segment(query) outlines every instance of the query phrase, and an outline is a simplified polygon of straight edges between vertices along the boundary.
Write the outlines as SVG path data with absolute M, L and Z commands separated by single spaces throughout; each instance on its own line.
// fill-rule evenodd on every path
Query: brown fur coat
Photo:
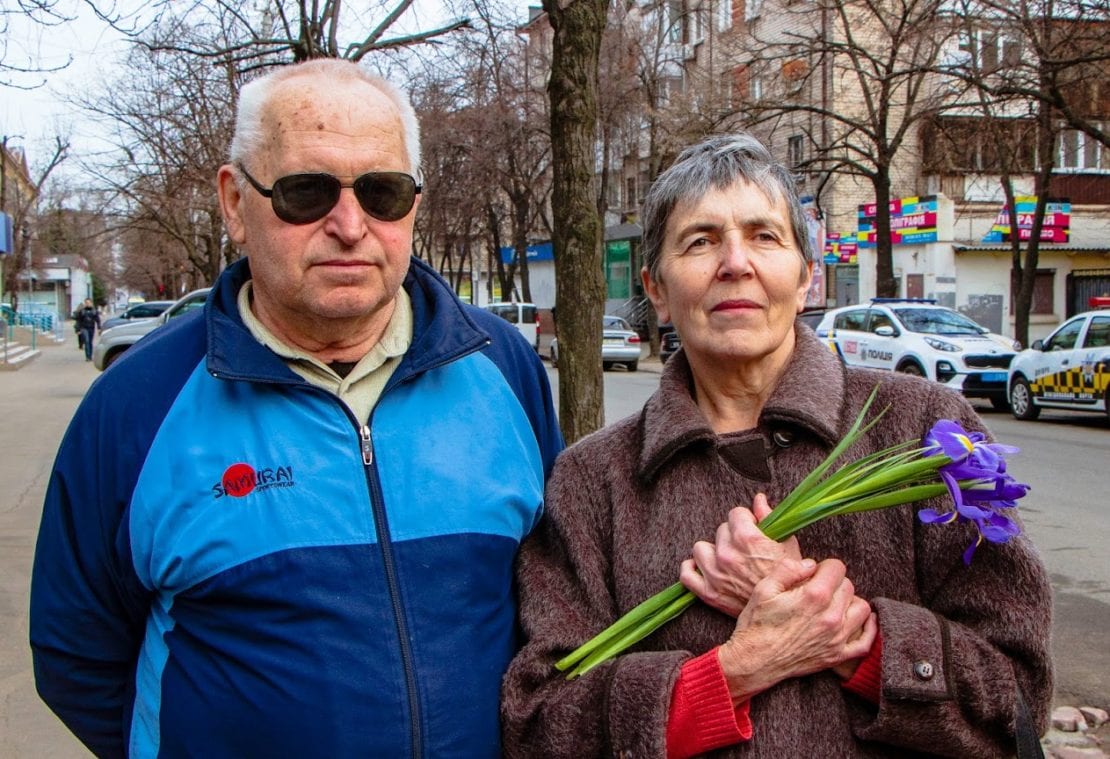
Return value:
M 892 408 L 846 456 L 847 461 L 913 437 L 920 439 L 937 418 L 954 418 L 970 430 L 984 427 L 966 400 L 937 384 L 907 376 L 844 368 L 807 329 L 799 328 L 796 352 L 754 431 L 714 435 L 692 399 L 689 366 L 680 351 L 665 368 L 659 388 L 640 413 L 584 439 L 562 453 L 548 486 L 545 517 L 520 552 L 518 574 L 525 645 L 504 679 L 502 711 L 505 753 L 516 757 L 664 757 L 666 720 L 673 685 L 683 662 L 727 640 L 736 620 L 701 603 L 615 660 L 570 683 L 551 665 L 645 598 L 676 581 L 679 567 L 697 540 L 710 539 L 733 505 L 749 505 L 760 490 L 775 504 L 824 458 L 846 431 L 875 384 L 882 386 L 874 409 Z M 924 525 L 914 515 L 923 506 L 951 509 L 949 498 L 827 520 L 804 529 L 798 536 L 804 557 L 843 559 L 857 591 L 877 611 L 883 643 L 881 700 L 877 707 L 844 690 L 832 672 L 787 680 L 751 700 L 754 739 L 714 752 L 717 757 L 907 757 L 925 755 L 987 757 L 1013 754 L 1016 689 L 1020 686 L 1039 726 L 1044 725 L 1052 691 L 1049 657 L 1050 588 L 1037 552 L 1024 536 L 1003 545 L 980 545 L 970 568 L 960 558 L 975 533 L 970 525 Z M 932 663 L 932 678 L 915 676 L 915 662 Z

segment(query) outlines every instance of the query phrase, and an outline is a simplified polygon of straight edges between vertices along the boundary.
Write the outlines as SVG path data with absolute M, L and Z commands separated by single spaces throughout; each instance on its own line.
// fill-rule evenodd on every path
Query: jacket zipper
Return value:
M 411 646 L 400 597 L 400 591 L 384 507 L 384 499 L 373 463 L 373 444 L 369 425 L 359 427 L 360 449 L 365 469 L 377 535 L 396 625 L 406 686 L 411 723 L 412 757 L 421 757 L 423 753 L 420 724 L 421 718 Z

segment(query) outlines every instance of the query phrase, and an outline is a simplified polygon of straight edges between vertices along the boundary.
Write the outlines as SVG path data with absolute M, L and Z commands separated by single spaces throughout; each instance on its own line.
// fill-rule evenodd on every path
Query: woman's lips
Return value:
M 716 304 L 712 310 L 714 312 L 740 310 L 754 310 L 760 308 L 759 304 L 748 300 L 729 300 Z

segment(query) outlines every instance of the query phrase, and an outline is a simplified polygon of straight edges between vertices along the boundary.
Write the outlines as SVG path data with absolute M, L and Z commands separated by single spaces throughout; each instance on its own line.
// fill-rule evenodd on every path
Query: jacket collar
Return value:
M 799 430 L 807 432 L 832 448 L 844 433 L 841 422 L 846 370 L 836 356 L 808 329 L 795 322 L 796 345 L 783 376 L 761 412 L 758 436 L 718 436 L 711 428 L 695 401 L 691 370 L 683 350 L 678 351 L 664 367 L 659 388 L 648 401 L 641 413 L 639 426 L 642 441 L 637 475 L 645 482 L 652 481 L 672 457 L 689 446 L 715 447 L 730 464 L 741 466 L 753 446 L 764 448 L 764 435 L 787 444 Z M 747 474 L 762 480 L 760 461 L 756 458 Z
M 413 338 L 410 347 L 389 382 L 391 386 L 411 376 L 478 349 L 489 342 L 489 336 L 477 326 L 449 286 L 429 265 L 413 257 L 403 285 L 410 297 L 413 311 Z M 248 259 L 244 258 L 232 264 L 220 275 L 205 306 L 204 314 L 207 336 L 207 368 L 212 375 L 238 379 L 298 384 L 304 381 L 287 367 L 282 359 L 256 340 L 243 323 L 237 308 L 238 291 L 251 276 Z

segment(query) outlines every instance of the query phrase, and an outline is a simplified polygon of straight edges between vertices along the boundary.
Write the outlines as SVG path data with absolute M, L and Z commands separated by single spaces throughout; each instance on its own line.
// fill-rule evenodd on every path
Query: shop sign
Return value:
M 1040 235 L 1040 242 L 1059 243 L 1068 243 L 1070 236 L 1070 215 L 1071 207 L 1069 199 L 1049 199 L 1046 203 L 1043 223 Z M 1018 240 L 1025 242 L 1031 239 L 1037 196 L 1016 196 Z M 982 240 L 983 243 L 1003 243 L 1011 241 L 1013 226 L 1008 206 L 1003 207 L 999 213 L 991 230 Z
M 891 219 L 891 241 L 893 245 L 930 243 L 937 241 L 937 219 L 938 203 L 936 194 L 928 196 L 916 196 L 891 200 L 889 204 Z M 876 245 L 876 226 L 877 204 L 872 203 L 859 206 L 858 214 L 857 243 L 863 247 L 872 247 Z

